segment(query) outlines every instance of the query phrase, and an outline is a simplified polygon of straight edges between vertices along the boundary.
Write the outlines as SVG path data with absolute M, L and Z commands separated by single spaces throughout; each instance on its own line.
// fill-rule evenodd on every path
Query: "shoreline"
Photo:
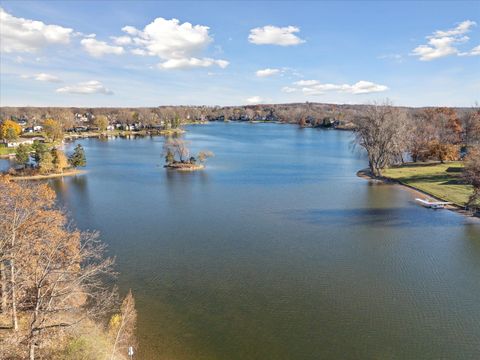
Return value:
M 172 170 L 176 171 L 187 172 L 203 170 L 206 167 L 203 165 L 193 165 L 185 166 L 185 164 L 183 164 L 183 166 L 168 165 L 164 165 L 164 169 L 165 168 L 168 170 Z
M 62 177 L 72 176 L 86 174 L 88 170 L 70 170 L 72 171 L 68 171 L 61 173 L 43 175 L 37 174 L 39 175 L 23 176 L 11 176 L 8 178 L 12 181 L 18 181 L 35 180 L 39 180 L 55 178 Z
M 438 201 L 448 201 L 425 191 L 414 187 L 410 185 L 405 184 L 398 180 L 386 177 L 376 178 L 372 176 L 369 169 L 365 168 L 357 171 L 356 175 L 361 178 L 369 181 L 373 181 L 384 184 L 397 185 L 401 186 L 412 194 L 420 198 L 427 196 Z M 445 206 L 445 209 L 462 215 L 471 218 L 475 219 L 479 219 L 480 217 L 471 213 L 461 206 L 453 203 Z

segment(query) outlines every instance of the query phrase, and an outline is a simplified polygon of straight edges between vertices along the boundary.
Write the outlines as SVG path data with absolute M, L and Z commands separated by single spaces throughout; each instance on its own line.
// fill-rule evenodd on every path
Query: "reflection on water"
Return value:
M 98 229 L 117 260 L 120 287 L 124 292 L 131 288 L 136 296 L 139 318 L 140 358 L 145 359 L 401 359 L 480 358 L 480 224 L 452 212 L 428 210 L 415 205 L 411 193 L 394 185 L 372 184 L 355 176 L 356 171 L 367 166 L 362 154 L 350 152 L 351 136 L 348 132 L 326 131 L 269 124 L 218 124 L 190 127 L 186 137 L 193 153 L 207 149 L 215 153 L 204 171 L 185 173 L 164 170 L 162 166 L 163 138 L 116 139 L 103 142 L 93 139 L 81 140 L 88 157 L 87 175 L 50 181 L 76 223 L 83 229 Z

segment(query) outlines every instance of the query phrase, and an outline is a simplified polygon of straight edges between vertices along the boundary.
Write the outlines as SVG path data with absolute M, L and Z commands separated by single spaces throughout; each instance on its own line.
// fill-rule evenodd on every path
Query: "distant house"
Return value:
M 87 126 L 79 125 L 77 126 L 75 126 L 74 129 L 75 132 L 84 132 L 88 131 L 88 127 Z
M 106 128 L 106 130 L 111 131 L 115 129 L 115 126 L 113 124 L 109 124 Z
M 43 131 L 43 126 L 39 125 L 33 125 L 35 126 L 25 128 L 24 131 L 24 132 L 31 133 L 35 132 L 39 132 Z
M 43 139 L 39 137 L 33 137 L 35 138 L 31 138 L 25 139 L 27 138 L 21 138 L 17 140 L 14 141 L 10 141 L 6 143 L 7 147 L 11 148 L 15 148 L 22 144 L 26 144 L 31 145 L 37 140 L 39 141 L 43 141 Z

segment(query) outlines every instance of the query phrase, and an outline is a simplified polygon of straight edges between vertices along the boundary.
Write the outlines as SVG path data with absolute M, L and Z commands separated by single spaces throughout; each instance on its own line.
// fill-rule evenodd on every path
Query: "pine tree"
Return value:
M 86 166 L 86 158 L 85 153 L 83 148 L 79 143 L 75 148 L 73 154 L 69 157 L 69 161 L 72 166 L 76 168 L 78 167 L 82 167 Z
M 29 153 L 30 153 L 29 145 L 21 144 L 17 147 L 16 152 L 15 159 L 18 164 L 25 166 L 28 164 L 30 157 Z

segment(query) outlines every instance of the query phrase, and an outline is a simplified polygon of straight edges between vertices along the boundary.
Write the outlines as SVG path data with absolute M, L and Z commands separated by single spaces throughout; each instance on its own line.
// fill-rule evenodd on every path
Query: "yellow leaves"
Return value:
M 11 120 L 5 120 L 0 127 L 0 138 L 8 140 L 13 140 L 17 138 L 21 134 L 22 130 L 21 126 L 15 122 Z
M 61 124 L 53 119 L 49 118 L 51 119 L 46 119 L 43 124 L 44 130 L 47 137 L 52 140 L 60 140 L 63 136 L 63 132 Z
M 53 159 L 53 163 L 56 171 L 61 172 L 66 168 L 69 167 L 68 159 L 63 151 L 62 151 L 58 149 L 53 149 L 52 151 Z
M 121 314 L 114 314 L 110 319 L 108 327 L 109 331 L 109 333 L 114 334 L 117 332 L 122 322 L 122 318 Z

